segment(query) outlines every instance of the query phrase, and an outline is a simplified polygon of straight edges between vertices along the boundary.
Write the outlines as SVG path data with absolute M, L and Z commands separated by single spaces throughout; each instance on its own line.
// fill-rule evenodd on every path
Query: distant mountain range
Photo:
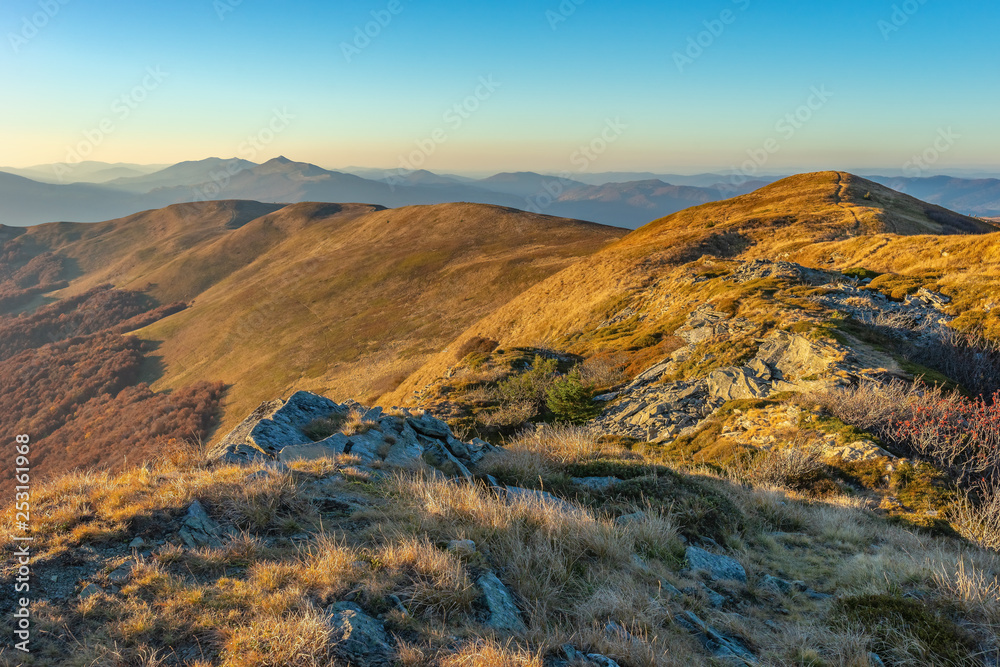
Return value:
M 709 173 L 691 176 L 645 172 L 610 172 L 598 174 L 572 174 L 572 178 L 528 172 L 502 173 L 481 179 L 435 173 L 424 170 L 404 172 L 359 168 L 335 171 L 281 157 L 259 164 L 239 159 L 212 158 L 166 166 L 86 162 L 75 165 L 43 165 L 22 169 L 0 168 L 0 224 L 22 226 L 58 221 L 91 222 L 106 220 L 179 203 L 235 199 L 249 199 L 271 203 L 346 202 L 376 204 L 392 208 L 411 205 L 463 202 L 491 204 L 632 229 L 683 209 L 750 192 L 778 179 L 771 176 L 733 187 L 725 174 Z M 991 217 L 1000 215 L 1000 180 L 947 177 L 916 178 L 873 176 L 870 180 L 968 215 Z

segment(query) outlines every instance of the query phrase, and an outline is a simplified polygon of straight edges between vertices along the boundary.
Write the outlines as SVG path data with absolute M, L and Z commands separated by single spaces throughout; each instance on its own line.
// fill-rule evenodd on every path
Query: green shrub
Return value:
M 547 391 L 547 399 L 546 404 L 557 420 L 577 424 L 582 424 L 597 416 L 599 410 L 593 400 L 593 391 L 582 382 L 579 371 L 574 369 L 571 373 L 553 382 Z
M 507 404 L 530 404 L 534 406 L 540 411 L 545 404 L 547 391 L 552 384 L 557 374 L 558 362 L 554 359 L 546 359 L 537 354 L 530 368 L 524 372 L 513 376 L 499 383 L 497 390 L 502 403 Z

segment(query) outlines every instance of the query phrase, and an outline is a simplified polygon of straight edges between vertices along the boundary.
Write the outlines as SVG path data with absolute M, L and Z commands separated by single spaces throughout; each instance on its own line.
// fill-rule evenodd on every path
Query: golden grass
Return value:
M 543 656 L 567 644 L 611 656 L 623 665 L 706 665 L 703 649 L 674 619 L 688 608 L 719 629 L 748 639 L 764 664 L 862 664 L 874 642 L 900 642 L 894 655 L 909 656 L 906 637 L 878 635 L 879 629 L 837 625 L 828 605 L 797 593 L 779 595 L 759 585 L 770 574 L 843 596 L 895 595 L 918 590 L 928 605 L 954 610 L 979 638 L 996 634 L 1000 568 L 997 554 L 888 523 L 850 496 L 833 496 L 820 501 L 781 489 L 738 485 L 716 474 L 678 475 L 687 497 L 652 486 L 657 450 L 602 441 L 584 429 L 558 428 L 522 436 L 498 456 L 543 459 L 547 476 L 598 457 L 625 466 L 647 466 L 641 494 L 602 497 L 561 493 L 576 508 L 529 497 L 512 500 L 484 487 L 404 472 L 373 481 L 348 481 L 336 473 L 272 473 L 245 479 L 259 468 L 205 467 L 195 460 L 167 462 L 114 475 L 72 475 L 37 488 L 38 517 L 59 517 L 58 508 L 85 508 L 74 524 L 46 523 L 37 546 L 38 555 L 69 554 L 116 526 L 115 544 L 126 544 L 133 521 L 163 508 L 181 513 L 193 497 L 200 498 L 218 520 L 244 526 L 221 547 L 192 550 L 164 546 L 136 565 L 131 577 L 115 591 L 97 574 L 106 592 L 78 602 L 38 606 L 39 652 L 26 665 L 171 664 L 172 650 L 195 646 L 201 665 L 326 665 L 332 662 L 323 608 L 347 597 L 382 617 L 388 631 L 399 638 L 399 659 L 405 665 L 537 665 Z M 734 508 L 729 532 L 713 533 L 747 570 L 750 585 L 710 584 L 742 605 L 740 616 L 712 608 L 702 593 L 671 596 L 666 585 L 686 588 L 696 585 L 681 572 L 684 547 L 679 532 L 701 526 L 687 508 L 693 492 L 705 503 Z M 509 588 L 523 612 L 527 631 L 510 638 L 496 638 L 479 624 L 475 578 L 484 569 L 494 570 Z M 340 519 L 315 515 L 314 498 L 364 495 L 368 508 Z M 288 519 L 312 531 L 310 540 L 292 544 L 279 538 Z M 457 554 L 443 548 L 450 540 L 474 540 L 477 552 Z M 76 639 L 71 657 L 64 659 L 66 630 Z M 605 631 L 610 620 L 628 629 L 628 636 Z M 631 522 L 615 522 L 614 515 L 644 512 Z M 108 561 L 103 573 L 120 563 L 129 552 L 121 547 L 121 557 Z M 406 613 L 388 602 L 393 595 L 401 601 Z

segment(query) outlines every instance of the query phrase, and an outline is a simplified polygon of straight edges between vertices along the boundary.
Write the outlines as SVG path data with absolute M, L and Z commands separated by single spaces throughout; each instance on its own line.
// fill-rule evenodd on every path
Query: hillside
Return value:
M 102 223 L 60 223 L 13 231 L 18 246 L 61 262 L 70 285 L 54 296 L 70 296 L 104 283 L 144 291 L 161 303 L 188 302 L 191 307 L 136 333 L 155 347 L 159 366 L 150 366 L 144 378 L 157 390 L 174 389 L 201 380 L 223 381 L 232 386 L 226 397 L 226 425 L 235 416 L 298 384 L 335 395 L 373 397 L 389 390 L 467 326 L 537 282 L 622 235 L 623 230 L 471 203 L 391 210 L 360 204 L 299 204 L 288 206 L 241 201 L 177 205 Z
M 945 282 L 995 285 L 1000 275 L 985 259 L 997 252 L 994 239 L 977 235 L 996 230 L 992 225 L 925 203 L 856 176 L 839 172 L 827 172 L 791 177 L 736 198 L 695 207 L 648 224 L 613 245 L 547 279 L 465 332 L 449 349 L 456 349 L 475 336 L 495 339 L 502 347 L 563 340 L 583 332 L 593 332 L 615 318 L 628 326 L 617 332 L 617 343 L 584 335 L 567 349 L 575 353 L 592 354 L 599 349 L 620 347 L 647 334 L 662 335 L 677 328 L 679 315 L 706 298 L 698 284 L 681 292 L 667 288 L 688 272 L 682 267 L 706 255 L 725 260 L 744 261 L 759 259 L 798 261 L 824 269 L 855 268 L 877 249 L 880 262 L 872 270 L 905 272 L 912 259 L 912 249 L 928 244 L 952 248 L 946 256 L 939 250 L 921 269 L 938 271 Z M 456 360 L 450 351 L 440 354 L 393 393 L 383 398 L 384 402 L 405 402 L 411 395 L 445 373 Z M 840 246 L 855 248 L 850 257 L 836 253 Z M 908 238 L 917 235 L 942 235 L 938 238 Z
M 151 294 L 242 248 L 249 251 L 203 282 L 179 282 L 175 293 L 198 293 L 187 309 L 101 347 L 134 376 L 142 347 L 156 347 L 165 376 L 154 388 L 216 376 L 230 383 L 226 427 L 209 447 L 168 447 L 131 469 L 66 474 L 33 490 L 33 567 L 46 574 L 33 584 L 36 649 L 22 664 L 246 666 L 641 667 L 773 665 L 859 667 L 910 665 L 988 667 L 1000 661 L 1000 250 L 994 226 L 930 205 L 845 173 L 825 172 L 786 179 L 745 196 L 684 211 L 630 233 L 505 209 L 465 204 L 389 210 L 363 205 L 300 204 L 263 212 L 243 201 L 148 213 L 100 228 L 124 258 L 77 278 L 67 293 L 110 271 L 126 283 L 154 278 Z M 153 297 L 97 288 L 75 298 L 100 300 L 100 310 L 60 301 L 7 323 L 18 337 L 34 341 L 42 323 L 58 336 L 149 316 Z M 95 412 L 144 423 L 143 409 L 186 428 L 197 429 L 197 408 L 217 397 L 209 388 L 173 392 L 174 407 L 140 389 L 95 404 Z M 29 251 L 73 252 L 96 239 L 84 229 L 53 224 L 8 240 L 4 275 L 21 273 Z M 65 368 L 91 357 L 72 340 L 43 348 Z M 142 447 L 149 436 L 118 421 L 107 432 Z M 0 546 L 13 546 L 17 533 L 14 507 L 7 506 Z M 150 252 L 158 235 L 181 249 L 175 258 Z M 5 600 L 1 624 L 14 631 L 13 600 Z M 41 385 L 58 401 L 59 381 Z M 423 365 L 396 390 L 396 377 Z

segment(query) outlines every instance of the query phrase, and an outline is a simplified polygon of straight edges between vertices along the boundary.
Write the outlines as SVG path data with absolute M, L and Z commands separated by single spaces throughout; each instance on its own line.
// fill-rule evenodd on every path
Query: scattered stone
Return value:
M 142 537 L 137 536 L 130 542 L 128 546 L 133 549 L 142 548 L 146 544 Z
M 129 579 L 135 566 L 135 561 L 129 560 L 108 574 L 108 580 L 115 584 L 123 583 Z
M 194 549 L 200 547 L 220 547 L 222 544 L 219 524 L 212 519 L 198 500 L 194 500 L 189 508 L 178 535 L 187 547 Z
M 687 548 L 685 556 L 690 569 L 708 571 L 714 580 L 734 580 L 745 584 L 747 580 L 746 571 L 740 563 L 727 556 L 713 554 L 698 547 L 691 546 Z
M 526 628 L 511 594 L 499 578 L 493 572 L 487 572 L 477 579 L 477 584 L 484 595 L 490 616 L 487 622 L 487 626 L 497 630 L 508 632 L 524 632 Z
M 646 514 L 641 511 L 624 515 L 615 518 L 615 523 L 620 526 L 625 526 L 642 521 L 646 519 Z
M 366 667 L 389 667 L 393 662 L 394 652 L 382 623 L 368 615 L 354 602 L 341 602 L 331 606 L 327 611 L 330 616 L 329 622 L 332 631 L 331 638 L 334 653 L 351 664 Z
M 470 557 L 478 553 L 477 550 L 476 543 L 472 540 L 451 540 L 447 546 L 447 550 L 459 556 L 466 557 Z
M 394 607 L 404 616 L 409 616 L 409 612 L 398 596 L 394 594 L 387 595 L 388 600 L 393 603 Z
M 691 611 L 685 611 L 677 619 L 678 623 L 694 634 L 706 649 L 715 657 L 736 665 L 755 665 L 759 664 L 756 658 L 745 641 L 739 638 L 725 635 L 703 621 Z
M 81 590 L 79 594 L 80 599 L 83 600 L 93 596 L 105 592 L 102 588 L 96 584 L 90 583 Z

